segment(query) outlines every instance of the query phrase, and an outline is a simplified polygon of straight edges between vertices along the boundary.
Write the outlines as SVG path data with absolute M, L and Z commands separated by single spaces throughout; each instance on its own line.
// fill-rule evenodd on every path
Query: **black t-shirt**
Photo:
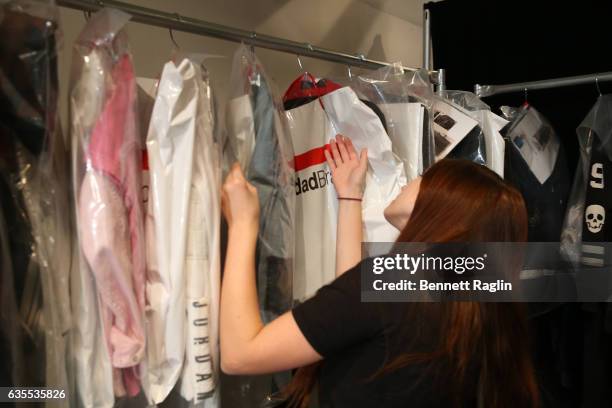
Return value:
M 409 365 L 386 374 L 375 375 L 380 369 L 398 356 L 408 352 L 433 352 L 439 338 L 440 329 L 437 324 L 437 305 L 432 303 L 427 312 L 433 315 L 415 319 L 411 308 L 415 305 L 408 303 L 373 303 L 361 302 L 360 275 L 360 264 L 323 287 L 313 297 L 293 309 L 293 315 L 300 329 L 313 348 L 324 357 L 319 377 L 319 408 L 364 407 L 432 407 L 453 406 L 449 399 L 447 379 L 436 378 L 422 365 Z M 475 397 L 463 403 L 463 407 L 476 407 L 476 382 L 467 386 L 464 393 Z M 475 373 L 467 377 L 475 379 L 479 376 Z

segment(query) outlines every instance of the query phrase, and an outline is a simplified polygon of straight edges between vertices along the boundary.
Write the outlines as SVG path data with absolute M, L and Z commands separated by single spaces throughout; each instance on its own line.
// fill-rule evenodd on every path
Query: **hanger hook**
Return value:
M 250 33 L 250 37 L 253 41 L 257 40 L 257 33 L 254 31 Z M 255 47 L 253 43 L 250 43 L 250 50 L 253 55 L 255 55 Z
M 348 76 L 349 80 L 352 80 L 352 76 L 353 78 L 352 73 L 351 66 L 349 65 L 347 65 L 348 72 Z
M 526 86 L 524 89 L 524 102 L 527 103 L 528 101 L 528 89 Z
M 597 77 L 595 77 L 595 83 L 599 96 L 602 96 L 602 94 L 599 84 L 599 78 Z
M 297 59 L 298 65 L 301 71 L 303 72 L 304 70 L 301 59 L 299 54 L 295 56 L 297 56 Z
M 91 11 L 83 11 L 84 17 L 87 23 L 90 20 L 91 16 Z
M 180 48 L 173 35 L 173 31 L 172 28 L 169 28 L 169 32 L 170 38 L 175 47 L 178 49 Z

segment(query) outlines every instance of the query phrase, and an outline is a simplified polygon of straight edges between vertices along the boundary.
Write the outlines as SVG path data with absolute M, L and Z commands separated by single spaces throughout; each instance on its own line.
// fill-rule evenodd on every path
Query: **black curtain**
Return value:
M 434 67 L 446 69 L 447 90 L 473 90 L 475 84 L 502 84 L 612 71 L 612 2 L 586 0 L 577 2 L 514 0 L 505 2 L 486 0 L 448 0 L 424 5 L 431 12 L 431 27 Z M 612 335 L 606 330 L 598 312 L 604 305 L 565 304 L 532 318 L 534 333 L 534 356 L 541 379 L 545 406 L 590 407 L 612 407 Z M 595 103 L 598 93 L 594 80 L 592 84 L 528 92 L 527 100 L 551 122 L 564 144 L 572 174 L 575 170 L 579 154 L 575 130 Z M 496 112 L 501 105 L 520 106 L 525 98 L 524 92 L 482 98 Z M 612 83 L 599 82 L 601 93 L 612 92 Z
M 475 84 L 502 84 L 612 71 L 612 2 L 586 0 L 577 2 L 515 0 L 509 1 L 471 0 L 448 0 L 424 5 L 431 13 L 431 27 L 435 68 L 446 68 L 447 88 L 473 91 Z M 528 92 L 528 101 L 551 121 L 566 146 L 572 172 L 575 167 L 578 155 L 575 130 L 595 102 L 598 92 L 594 82 L 592 84 Z M 495 109 L 504 104 L 517 106 L 524 102 L 524 92 L 482 98 Z M 599 82 L 602 93 L 612 92 L 612 83 Z

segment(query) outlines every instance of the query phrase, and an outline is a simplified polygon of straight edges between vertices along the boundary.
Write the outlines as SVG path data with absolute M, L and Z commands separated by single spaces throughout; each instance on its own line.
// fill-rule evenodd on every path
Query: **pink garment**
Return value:
M 140 384 L 137 367 L 144 355 L 145 341 L 143 321 L 145 267 L 141 188 L 140 142 L 136 118 L 136 84 L 130 56 L 124 55 L 114 66 L 112 74 L 113 87 L 93 130 L 87 148 L 87 169 L 81 188 L 79 199 L 79 219 L 82 249 L 96 280 L 105 335 L 114 372 L 115 391 L 119 395 L 123 393 L 123 384 L 128 395 L 133 396 L 139 394 Z

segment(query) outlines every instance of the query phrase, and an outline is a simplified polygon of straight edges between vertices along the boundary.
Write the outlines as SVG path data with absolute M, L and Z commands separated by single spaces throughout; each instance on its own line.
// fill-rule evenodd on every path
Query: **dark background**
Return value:
M 501 1 L 495 0 L 448 0 L 424 5 L 431 13 L 431 30 L 433 42 L 434 67 L 446 69 L 447 89 L 473 91 L 475 84 L 504 84 L 612 71 L 612 2 L 596 1 L 582 1 L 574 2 L 526 0 Z M 594 80 L 591 84 L 528 92 L 528 102 L 550 120 L 566 147 L 571 173 L 575 168 L 579 156 L 575 130 L 594 104 L 598 94 Z M 501 105 L 520 106 L 524 100 L 524 91 L 482 98 L 496 113 Z M 612 83 L 599 81 L 601 93 L 612 92 Z

